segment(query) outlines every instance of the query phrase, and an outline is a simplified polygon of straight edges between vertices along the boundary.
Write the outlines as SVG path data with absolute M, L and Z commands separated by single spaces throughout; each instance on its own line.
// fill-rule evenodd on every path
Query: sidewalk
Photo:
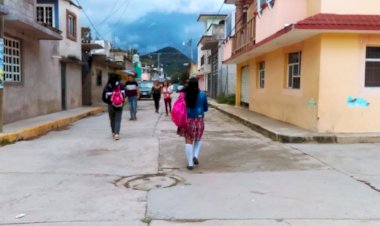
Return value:
M 53 130 L 65 127 L 77 121 L 86 117 L 98 114 L 103 112 L 103 108 L 99 107 L 82 107 L 73 109 L 36 117 L 7 124 L 3 128 L 4 132 L 0 134 L 0 145 L 4 145 L 12 143 L 23 140 L 27 140 L 35 138 L 45 134 Z
M 248 110 L 248 109 L 241 108 L 224 104 L 218 104 L 214 99 L 209 99 L 209 105 L 241 122 L 252 129 L 272 139 L 272 140 L 284 143 L 380 143 L 380 133 L 319 133 L 308 130 L 277 120 L 265 116 Z

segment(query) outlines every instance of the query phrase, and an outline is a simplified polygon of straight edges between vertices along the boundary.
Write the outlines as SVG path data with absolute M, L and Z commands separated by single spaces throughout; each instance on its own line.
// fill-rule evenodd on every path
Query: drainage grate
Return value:
M 115 182 L 116 186 L 121 187 L 129 188 L 131 189 L 143 191 L 149 191 L 155 189 L 172 187 L 178 185 L 181 181 L 182 183 L 183 179 L 177 176 L 170 176 L 163 174 L 157 174 L 153 175 L 145 175 L 129 177 L 122 178 Z

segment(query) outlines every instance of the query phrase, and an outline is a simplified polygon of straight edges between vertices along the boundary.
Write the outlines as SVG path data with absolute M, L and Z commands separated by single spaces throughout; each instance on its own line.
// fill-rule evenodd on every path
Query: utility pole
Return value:
M 160 57 L 161 53 L 157 53 L 157 65 L 158 63 L 157 67 L 158 71 L 160 68 Z

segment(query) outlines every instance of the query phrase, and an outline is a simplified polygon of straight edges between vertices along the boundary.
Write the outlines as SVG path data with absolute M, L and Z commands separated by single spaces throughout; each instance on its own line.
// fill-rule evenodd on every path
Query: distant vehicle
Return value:
M 151 81 L 141 81 L 139 84 L 140 95 L 140 99 L 143 98 L 152 98 L 152 93 L 151 93 L 153 85 L 153 82 Z
M 179 84 L 177 87 L 177 90 L 178 92 L 183 90 L 184 89 L 184 85 Z

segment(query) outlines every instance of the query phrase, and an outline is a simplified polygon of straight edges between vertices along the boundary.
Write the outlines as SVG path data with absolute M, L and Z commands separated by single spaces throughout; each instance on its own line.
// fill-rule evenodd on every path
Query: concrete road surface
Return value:
M 121 138 L 118 142 L 112 139 L 107 114 L 84 119 L 63 130 L 52 132 L 35 140 L 22 142 L 0 148 L 0 225 L 87 226 L 144 226 L 289 226 L 371 226 L 380 225 L 380 144 L 331 145 L 309 144 L 286 145 L 274 142 L 260 135 L 213 109 L 206 116 L 206 126 L 199 167 L 192 171 L 187 171 L 184 150 L 184 141 L 176 135 L 176 128 L 164 113 L 154 113 L 152 100 L 139 101 L 138 121 L 128 121 L 128 110 L 123 113 Z

